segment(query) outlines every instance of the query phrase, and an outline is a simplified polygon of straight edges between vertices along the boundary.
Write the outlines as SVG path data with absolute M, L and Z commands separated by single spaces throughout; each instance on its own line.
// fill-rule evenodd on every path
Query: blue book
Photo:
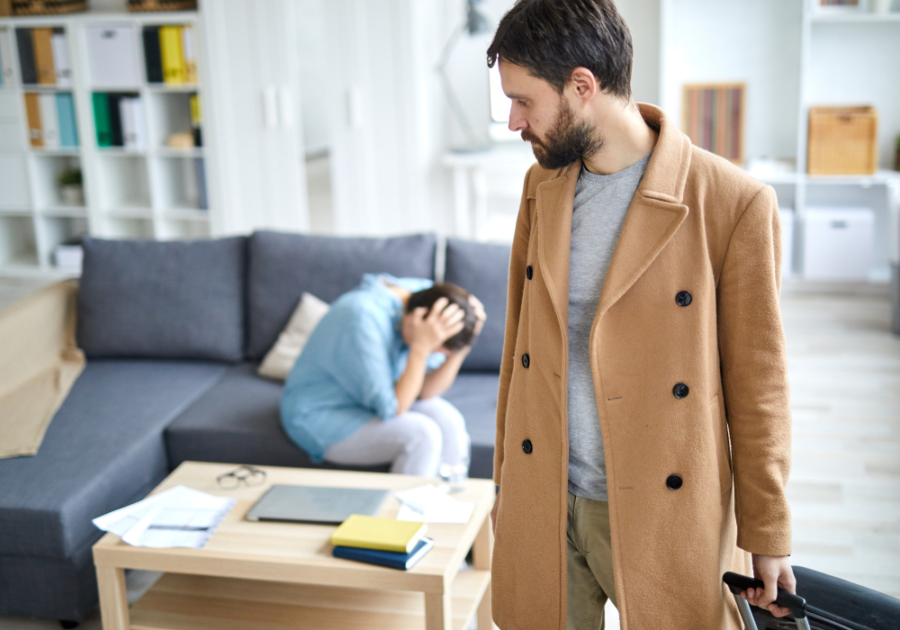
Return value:
M 423 538 L 410 553 L 405 553 L 341 546 L 335 546 L 332 551 L 335 557 L 404 570 L 409 569 L 421 559 L 434 545 L 434 541 L 429 538 Z
M 60 138 L 60 146 L 65 147 L 78 147 L 78 142 L 77 126 L 76 122 L 73 97 L 71 93 L 57 93 L 56 100 Z

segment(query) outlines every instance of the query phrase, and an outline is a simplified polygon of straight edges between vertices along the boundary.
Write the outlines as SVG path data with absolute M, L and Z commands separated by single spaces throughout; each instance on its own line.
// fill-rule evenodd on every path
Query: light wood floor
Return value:
M 788 349 L 794 423 L 793 469 L 789 486 L 794 528 L 794 563 L 837 576 L 900 598 L 900 338 L 890 333 L 888 289 L 881 285 L 835 285 L 788 282 L 783 289 L 782 306 Z M 41 285 L 41 280 L 18 282 L 0 278 L 0 308 Z M 2 630 L 54 630 L 60 626 L 52 622 L 0 617 Z M 156 575 L 133 571 L 127 578 L 132 599 L 150 586 Z M 96 614 L 82 626 L 82 630 L 101 630 Z M 612 609 L 607 629 L 618 630 L 618 617 Z

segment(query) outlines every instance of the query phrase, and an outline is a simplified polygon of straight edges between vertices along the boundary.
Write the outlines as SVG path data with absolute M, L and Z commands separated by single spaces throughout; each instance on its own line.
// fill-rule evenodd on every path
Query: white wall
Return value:
M 327 98 L 328 93 L 329 67 L 327 52 L 325 0 L 294 0 L 296 8 L 298 41 L 297 45 L 301 92 L 301 100 L 305 149 L 308 154 L 325 153 L 330 147 L 330 104 Z
M 682 86 L 686 83 L 746 82 L 745 123 L 745 159 L 767 156 L 771 158 L 796 157 L 797 143 L 797 114 L 800 96 L 801 0 L 663 0 L 669 13 L 667 38 L 669 55 L 665 60 L 663 106 L 680 126 L 682 107 Z

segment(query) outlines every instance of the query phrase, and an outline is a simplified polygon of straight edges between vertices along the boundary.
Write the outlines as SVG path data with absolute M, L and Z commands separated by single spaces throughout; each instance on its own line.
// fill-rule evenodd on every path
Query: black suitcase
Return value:
M 792 611 L 786 618 L 776 618 L 764 609 L 753 607 L 739 594 L 748 588 L 764 588 L 762 581 L 729 572 L 723 576 L 723 580 L 735 598 L 746 630 L 792 630 L 796 628 L 803 630 L 900 630 L 900 600 L 840 579 L 795 565 L 793 569 L 797 584 L 797 593 L 803 593 L 803 598 L 779 589 L 777 604 Z

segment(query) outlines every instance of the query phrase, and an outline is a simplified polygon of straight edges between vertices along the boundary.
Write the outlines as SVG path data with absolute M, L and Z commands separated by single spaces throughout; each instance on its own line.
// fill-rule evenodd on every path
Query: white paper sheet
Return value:
M 447 495 L 444 490 L 429 484 L 403 491 L 395 492 L 395 496 L 403 503 L 396 518 L 399 520 L 438 523 L 463 524 L 467 523 L 474 509 L 475 504 L 470 502 L 462 502 Z
M 94 524 L 99 528 L 122 536 L 123 541 L 131 545 L 161 548 L 170 547 L 200 548 L 204 545 L 222 520 L 236 503 L 236 499 L 217 497 L 182 486 L 177 486 L 169 490 L 134 504 L 95 519 Z

